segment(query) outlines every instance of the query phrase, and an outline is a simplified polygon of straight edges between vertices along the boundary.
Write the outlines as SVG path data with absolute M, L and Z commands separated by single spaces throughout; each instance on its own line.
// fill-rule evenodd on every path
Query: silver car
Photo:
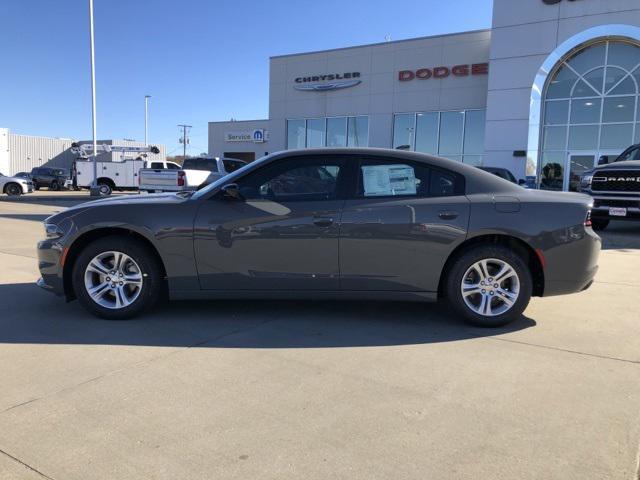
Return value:
M 24 194 L 31 193 L 33 190 L 33 183 L 28 178 L 14 177 L 6 176 L 0 173 L 0 192 L 1 192 L 10 196 L 18 196 Z

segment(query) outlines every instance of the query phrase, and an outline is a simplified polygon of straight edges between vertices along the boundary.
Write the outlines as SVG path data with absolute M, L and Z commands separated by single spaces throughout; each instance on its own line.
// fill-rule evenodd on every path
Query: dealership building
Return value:
M 209 123 L 209 154 L 251 160 L 273 151 L 326 146 L 361 146 L 408 149 L 446 157 L 469 164 L 508 168 L 517 178 L 529 177 L 545 189 L 574 190 L 581 172 L 594 166 L 601 155 L 615 156 L 633 143 L 640 142 L 640 0 L 494 0 L 491 30 L 473 31 L 270 58 L 269 119 Z

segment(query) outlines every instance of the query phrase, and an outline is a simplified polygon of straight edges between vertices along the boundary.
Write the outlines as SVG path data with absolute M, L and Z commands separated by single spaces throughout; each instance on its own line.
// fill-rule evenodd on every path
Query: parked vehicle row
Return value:
M 129 319 L 152 307 L 167 291 L 170 299 L 209 298 L 275 298 L 424 300 L 446 299 L 455 311 L 474 325 L 501 326 L 519 317 L 533 296 L 552 296 L 582 291 L 590 286 L 597 271 L 601 241 L 590 226 L 590 197 L 583 194 L 527 190 L 488 172 L 457 162 L 413 152 L 375 149 L 312 149 L 274 153 L 211 183 L 199 191 L 110 198 L 76 206 L 45 220 L 46 239 L 38 244 L 41 287 L 79 302 L 93 314 L 110 319 Z

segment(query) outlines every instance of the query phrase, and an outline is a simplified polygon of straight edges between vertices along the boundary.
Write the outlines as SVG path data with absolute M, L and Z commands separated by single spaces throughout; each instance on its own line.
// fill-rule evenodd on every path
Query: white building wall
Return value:
M 271 139 L 270 124 L 268 120 L 248 120 L 244 121 L 214 122 L 209 122 L 208 129 L 208 154 L 217 157 L 222 157 L 226 154 L 237 152 L 253 152 L 256 159 L 277 150 L 281 150 L 281 147 L 276 149 Z M 250 134 L 257 129 L 264 130 L 266 135 L 265 141 L 261 142 L 248 141 L 244 142 L 228 141 L 227 134 L 232 133 L 241 133 L 246 135 Z
M 38 167 L 43 165 L 64 168 L 70 168 L 75 157 L 69 150 L 73 141 L 72 139 L 64 138 L 58 138 L 23 135 L 9 133 L 9 150 L 10 164 L 9 171 L 11 175 L 20 172 L 30 172 L 32 168 Z
M 530 170 L 526 172 L 526 159 L 513 157 L 514 150 L 528 150 L 529 123 L 531 91 L 536 74 L 547 57 L 563 42 L 574 35 L 594 26 L 610 24 L 623 24 L 640 26 L 640 0 L 589 0 L 563 1 L 554 5 L 547 5 L 541 0 L 516 1 L 510 0 L 494 0 L 487 106 L 486 151 L 485 164 L 508 168 L 517 176 L 536 173 Z
M 10 162 L 9 139 L 9 130 L 6 128 L 0 128 L 0 173 L 5 175 L 9 175 L 13 172 L 10 171 Z

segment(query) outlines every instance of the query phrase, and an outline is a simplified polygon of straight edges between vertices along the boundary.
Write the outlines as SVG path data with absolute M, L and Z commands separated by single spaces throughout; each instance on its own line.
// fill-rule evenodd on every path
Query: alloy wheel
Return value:
M 476 262 L 468 268 L 462 279 L 461 288 L 462 297 L 467 307 L 477 314 L 488 317 L 498 316 L 510 310 L 519 298 L 520 288 L 520 280 L 515 269 L 508 263 L 503 260 L 492 258 L 488 258 Z
M 143 274 L 137 263 L 129 256 L 121 252 L 113 251 L 108 251 L 99 254 L 90 261 L 85 270 L 84 277 L 85 288 L 91 299 L 100 306 L 111 309 L 122 309 L 132 304 L 139 296 L 143 286 Z

